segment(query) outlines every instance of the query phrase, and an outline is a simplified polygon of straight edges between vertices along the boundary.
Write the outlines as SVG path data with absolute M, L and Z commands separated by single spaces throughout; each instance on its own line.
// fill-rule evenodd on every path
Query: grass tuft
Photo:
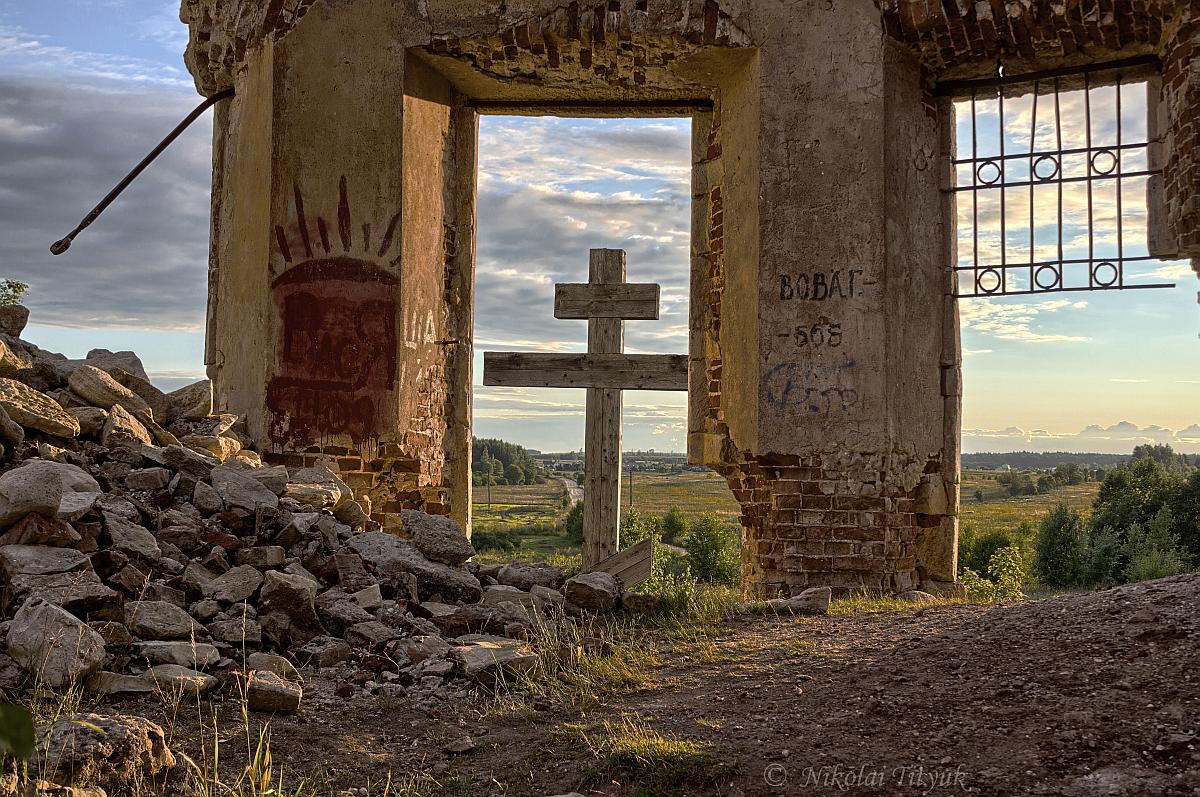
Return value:
M 528 643 L 539 659 L 529 671 L 513 674 L 508 681 L 496 685 L 484 710 L 488 714 L 503 713 L 534 718 L 529 704 L 535 701 L 548 701 L 576 705 L 593 703 L 605 697 L 645 688 L 654 683 L 650 671 L 657 663 L 654 644 L 646 634 L 625 621 L 588 617 L 573 621 L 561 615 L 533 625 Z
M 636 797 L 645 797 L 691 793 L 696 787 L 707 786 L 734 774 L 737 768 L 717 761 L 707 746 L 692 740 L 662 734 L 631 718 L 626 717 L 618 722 L 604 722 L 594 733 L 580 732 L 589 749 L 599 762 L 592 778 L 595 782 L 605 778 L 623 786 L 623 793 Z

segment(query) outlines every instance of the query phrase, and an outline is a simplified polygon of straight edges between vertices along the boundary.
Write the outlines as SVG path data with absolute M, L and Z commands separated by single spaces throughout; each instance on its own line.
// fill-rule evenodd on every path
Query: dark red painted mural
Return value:
M 352 245 L 344 179 L 339 204 L 338 240 L 346 253 L 332 254 L 325 220 L 317 218 L 318 236 L 315 242 L 309 235 L 300 194 L 296 191 L 296 228 L 307 260 L 286 268 L 271 284 L 280 319 L 277 371 L 267 386 L 267 405 L 273 416 L 270 436 L 278 444 L 310 443 L 346 434 L 357 443 L 377 437 L 387 425 L 382 415 L 389 393 L 395 389 L 397 354 L 397 321 L 399 310 L 399 278 L 375 263 L 348 254 Z M 276 237 L 286 262 L 294 250 L 284 229 L 276 226 Z M 384 240 L 390 250 L 391 234 Z

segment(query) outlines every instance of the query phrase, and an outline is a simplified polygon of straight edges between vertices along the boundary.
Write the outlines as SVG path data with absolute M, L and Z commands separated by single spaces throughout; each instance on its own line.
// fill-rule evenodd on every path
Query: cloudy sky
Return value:
M 178 3 L 153 0 L 9 0 L 0 6 L 0 275 L 28 281 L 33 321 L 26 336 L 43 347 L 79 357 L 92 347 L 137 350 L 158 383 L 170 388 L 202 375 L 211 119 L 201 119 L 61 258 L 47 250 L 198 101 L 181 59 L 187 31 L 177 21 Z M 481 127 L 476 350 L 583 350 L 586 346 L 586 324 L 552 319 L 553 283 L 586 280 L 589 247 L 620 247 L 629 252 L 629 280 L 662 283 L 662 320 L 627 324 L 627 349 L 642 352 L 686 352 L 689 134 L 687 120 L 575 120 L 486 117 Z M 1124 451 L 1142 440 L 1168 441 L 1181 450 L 1200 451 L 1197 284 L 1185 265 L 1153 262 L 1126 279 L 1180 282 L 1176 290 L 965 300 L 961 303 L 965 358 L 964 445 L 970 451 L 1022 449 Z M 476 433 L 513 439 L 544 450 L 572 450 L 582 445 L 582 391 L 479 388 L 476 393 Z M 685 397 L 665 392 L 626 395 L 626 448 L 683 449 Z M 1057 256 L 1057 199 L 1040 187 L 1035 197 L 1035 259 Z M 1009 258 L 1029 260 L 1027 192 L 1006 202 Z M 1133 183 L 1121 194 L 1127 256 L 1144 244 L 1144 200 Z M 1065 196 L 1064 253 L 1086 253 L 1086 229 L 1071 221 L 1086 213 L 1086 196 L 1070 189 Z M 981 195 L 978 213 L 982 260 L 999 253 L 999 202 Z M 1033 103 L 1014 102 L 1004 112 L 1012 127 L 1005 144 L 1028 147 Z M 999 140 L 995 105 L 981 102 L 977 155 L 991 155 Z M 960 265 L 971 265 L 975 213 L 970 202 L 960 202 Z M 1116 126 L 1111 96 L 1093 96 L 1094 135 L 1111 135 Z M 1127 141 L 1138 133 L 1137 91 L 1123 95 L 1123 132 Z M 1098 225 L 1115 223 L 1115 196 L 1096 196 L 1093 211 Z M 1043 101 L 1038 108 L 1037 145 L 1053 134 L 1053 109 Z M 1066 125 L 1064 146 L 1084 134 Z M 1064 115 L 1082 101 L 1064 96 Z M 969 127 L 960 127 L 960 141 L 970 141 Z M 1132 154 L 1123 169 L 1138 168 Z

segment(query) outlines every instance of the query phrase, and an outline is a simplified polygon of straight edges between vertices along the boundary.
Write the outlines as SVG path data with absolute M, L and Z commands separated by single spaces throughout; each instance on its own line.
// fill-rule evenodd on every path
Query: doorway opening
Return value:
M 660 284 L 659 319 L 624 322 L 624 352 L 634 354 L 688 354 L 692 259 L 692 119 L 685 117 L 613 118 L 487 116 L 480 117 L 474 325 L 472 487 L 472 539 L 480 551 L 495 550 L 504 558 L 577 557 L 580 545 L 585 389 L 483 386 L 484 351 L 582 353 L 588 350 L 588 321 L 554 318 L 555 284 L 589 282 L 589 249 L 624 249 L 627 257 L 626 282 Z M 723 478 L 707 468 L 687 465 L 687 393 L 640 390 L 623 392 L 621 524 L 627 541 L 649 527 L 665 532 L 666 542 L 681 543 L 689 520 L 709 512 L 730 525 L 735 542 L 738 506 Z

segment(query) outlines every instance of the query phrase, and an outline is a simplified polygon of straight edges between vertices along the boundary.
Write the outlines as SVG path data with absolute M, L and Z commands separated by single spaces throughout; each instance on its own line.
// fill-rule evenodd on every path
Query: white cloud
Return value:
M 484 117 L 481 125 L 476 302 L 476 339 L 478 347 L 546 351 L 586 349 L 587 323 L 553 318 L 553 283 L 588 281 L 588 249 L 598 247 L 626 249 L 628 281 L 660 283 L 663 287 L 660 321 L 626 324 L 626 351 L 650 353 L 683 353 L 687 352 L 690 226 L 690 133 L 684 120 L 581 120 L 576 119 Z
M 157 61 L 115 54 L 75 50 L 48 42 L 46 37 L 36 35 L 18 27 L 0 24 L 0 66 L 5 72 L 41 76 L 52 75 L 69 76 L 73 80 L 104 80 L 125 83 L 192 88 L 193 82 L 182 66 L 173 67 Z
M 1039 430 L 1027 431 L 1015 426 L 998 430 L 962 429 L 964 451 L 1013 451 L 1018 450 L 1041 451 L 1087 451 L 1101 453 L 1128 453 L 1135 445 L 1147 443 L 1168 443 L 1178 451 L 1200 452 L 1200 424 L 1194 424 L 1182 430 L 1174 431 L 1154 424 L 1142 427 L 1125 420 L 1107 427 L 1094 424 L 1074 433 Z
M 1039 322 L 1042 316 L 1072 309 L 1085 309 L 1088 305 L 1087 301 L 1076 301 L 1061 299 L 1034 301 L 1026 300 L 1013 303 L 1003 303 L 990 299 L 969 299 L 960 301 L 960 316 L 962 328 L 993 337 L 1000 340 L 1033 343 L 1072 342 L 1083 342 L 1089 338 L 1082 336 L 1039 331 Z
M 4 221 L 4 235 L 0 237 L 0 260 L 5 263 L 3 276 L 19 279 L 32 285 L 26 300 L 36 324 L 81 328 L 110 327 L 193 330 L 202 328 L 206 299 L 209 199 L 211 172 L 211 117 L 202 118 L 169 149 L 59 258 L 49 254 L 49 245 L 71 230 L 85 213 L 197 103 L 193 93 L 148 83 L 90 84 L 16 76 L 0 77 L 0 216 Z
M 180 379 L 200 380 L 207 377 L 205 369 L 195 368 L 193 369 L 155 370 L 148 371 L 148 375 L 153 379 L 173 380 Z
M 188 42 L 188 28 L 180 20 L 179 2 L 165 2 L 158 11 L 143 19 L 137 26 L 142 37 L 160 44 L 165 50 L 177 56 L 183 52 Z
M 1150 272 L 1150 276 L 1161 279 L 1182 279 L 1199 276 L 1187 262 L 1179 262 L 1162 266 L 1154 271 Z

